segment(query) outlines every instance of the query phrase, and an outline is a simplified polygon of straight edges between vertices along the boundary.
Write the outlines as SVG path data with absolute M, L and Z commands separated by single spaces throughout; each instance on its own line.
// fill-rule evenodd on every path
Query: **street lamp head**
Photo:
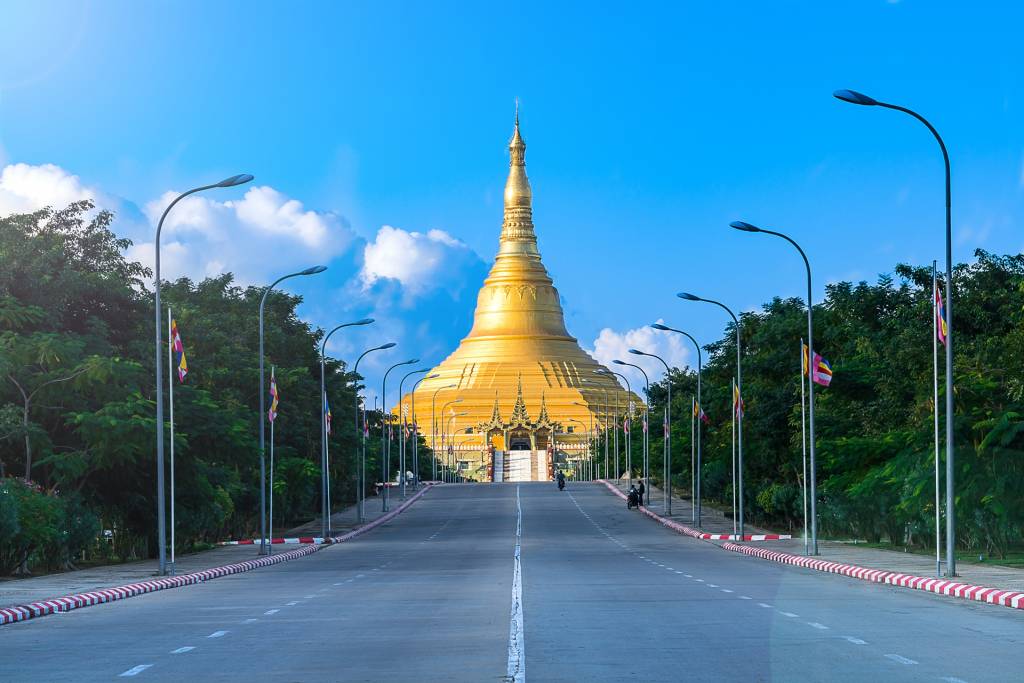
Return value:
M 238 174 L 225 179 L 215 185 L 218 187 L 231 187 L 241 185 L 249 182 L 253 180 L 254 176 L 250 174 Z
M 874 106 L 880 103 L 872 98 L 859 92 L 845 89 L 834 91 L 833 96 L 838 99 L 850 103 L 867 106 Z
M 419 358 L 413 358 L 415 359 L 410 359 L 406 361 L 399 364 L 400 365 L 409 365 L 414 364 L 419 362 Z
M 636 349 L 629 349 L 628 352 L 630 353 L 636 355 L 646 356 L 651 354 L 649 354 Z
M 431 379 L 436 378 L 440 376 L 439 373 L 435 373 L 425 377 L 424 379 Z
M 377 349 L 374 350 L 384 350 L 392 348 L 398 345 L 394 342 L 389 342 L 375 348 Z
M 730 222 L 730 227 L 739 230 L 749 232 L 761 232 L 761 229 L 751 224 L 741 221 L 734 221 Z
M 358 326 L 371 324 L 375 322 L 375 319 L 371 318 L 366 318 L 350 323 L 350 326 Z
M 615 364 L 620 365 L 626 365 L 628 364 L 623 361 L 618 359 L 614 359 L 612 362 Z
M 676 295 L 680 298 L 691 301 L 701 301 L 701 298 L 693 294 L 686 292 L 681 292 Z
M 672 328 L 660 323 L 655 323 L 650 325 L 651 328 L 662 331 L 672 331 Z
M 320 273 L 325 271 L 328 267 L 321 265 L 311 267 L 304 270 L 299 273 L 301 275 L 311 275 Z

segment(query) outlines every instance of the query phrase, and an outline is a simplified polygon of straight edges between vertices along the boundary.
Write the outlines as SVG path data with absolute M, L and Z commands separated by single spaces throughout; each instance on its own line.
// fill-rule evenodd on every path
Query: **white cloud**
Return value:
M 645 370 L 652 381 L 664 375 L 664 367 L 657 359 L 631 354 L 627 351 L 633 348 L 660 356 L 672 367 L 685 367 L 689 365 L 690 350 L 684 343 L 685 339 L 679 334 L 656 330 L 647 325 L 620 333 L 610 328 L 602 329 L 593 344 L 594 348 L 588 352 L 601 363 L 619 371 L 627 371 L 635 373 L 642 383 L 642 377 L 631 368 L 624 368 L 612 364 L 613 359 L 620 359 L 640 366 Z M 638 388 L 634 382 L 634 389 Z
M 325 262 L 347 250 L 354 240 L 354 234 L 341 216 L 333 213 L 308 210 L 299 202 L 266 185 L 249 188 L 242 199 L 222 201 L 201 196 L 188 197 L 177 204 L 165 222 L 161 237 L 162 271 L 169 279 L 184 276 L 199 278 L 233 271 L 240 283 L 260 282 L 272 274 L 289 268 L 304 267 Z M 145 206 L 145 212 L 153 226 L 177 194 L 169 191 Z M 153 266 L 153 242 L 134 245 L 128 252 L 129 257 Z
M 91 199 L 98 202 L 100 194 L 96 189 L 84 185 L 78 177 L 53 164 L 33 165 L 18 163 L 5 166 L 0 174 L 0 216 L 22 213 L 30 213 L 47 206 L 62 209 L 73 202 Z
M 360 275 L 364 289 L 370 289 L 378 280 L 386 279 L 397 280 L 409 295 L 417 296 L 434 289 L 445 288 L 457 297 L 460 289 L 465 271 L 484 262 L 468 246 L 442 230 L 432 229 L 425 233 L 412 232 L 386 225 L 378 231 L 375 240 L 366 245 L 364 252 L 364 264 Z

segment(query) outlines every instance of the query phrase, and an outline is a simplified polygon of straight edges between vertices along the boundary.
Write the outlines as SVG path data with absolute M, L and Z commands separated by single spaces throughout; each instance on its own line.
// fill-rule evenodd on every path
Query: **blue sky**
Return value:
M 370 314 L 380 323 L 345 338 L 333 350 L 344 357 L 385 338 L 401 342 L 393 362 L 414 354 L 437 363 L 468 330 L 477 288 L 496 249 L 514 98 L 519 97 L 541 252 L 564 299 L 569 328 L 589 350 L 607 327 L 598 355 L 638 342 L 687 362 L 686 348 L 635 330 L 660 317 L 710 343 L 723 333 L 722 312 L 674 298 L 684 288 L 748 311 L 775 295 L 800 296 L 804 280 L 798 257 L 783 242 L 729 231 L 726 223 L 738 218 L 787 232 L 803 244 L 815 267 L 817 297 L 829 281 L 874 278 L 899 262 L 926 263 L 942 255 L 942 166 L 937 146 L 923 126 L 895 112 L 846 105 L 831 98 L 833 89 L 848 87 L 917 109 L 931 119 L 946 139 L 953 162 L 955 257 L 968 260 L 975 248 L 1017 253 L 1024 247 L 1018 216 L 1024 204 L 1024 93 L 1018 37 L 1024 13 L 1016 3 L 870 2 L 832 3 L 681 3 L 599 7 L 592 3 L 466 3 L 68 2 L 10 5 L 0 35 L 0 212 L 86 192 L 121 212 L 120 230 L 142 244 L 152 239 L 148 221 L 164 194 L 240 172 L 256 174 L 256 195 L 239 189 L 209 195 L 169 233 L 171 277 L 230 269 L 249 282 L 263 282 L 287 268 L 324 260 L 330 271 L 289 288 L 307 298 L 302 315 L 322 326 Z

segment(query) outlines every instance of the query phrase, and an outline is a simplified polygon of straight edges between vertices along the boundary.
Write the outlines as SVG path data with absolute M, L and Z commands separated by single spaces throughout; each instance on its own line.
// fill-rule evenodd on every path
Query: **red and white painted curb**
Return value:
M 280 538 L 276 537 L 268 540 L 272 544 L 306 544 L 319 545 L 332 542 L 332 538 L 314 537 L 288 537 Z M 220 546 L 241 545 L 255 545 L 260 543 L 260 539 L 244 539 L 242 540 L 235 540 L 218 542 L 216 545 Z
M 732 534 L 719 534 L 701 533 L 696 537 L 705 540 L 733 540 L 756 541 L 783 540 L 789 540 L 793 537 L 788 534 L 749 534 L 741 536 Z
M 52 614 L 128 598 L 147 593 L 201 583 L 210 580 L 304 557 L 331 545 L 348 541 L 386 523 L 405 510 L 429 490 L 429 485 L 411 497 L 395 509 L 379 518 L 343 535 L 329 538 L 327 544 L 313 544 L 276 555 L 271 555 L 233 564 L 213 568 L 179 576 L 162 578 L 76 594 L 0 609 L 0 626 Z
M 727 542 L 718 545 L 724 549 L 776 562 L 815 570 L 843 575 L 852 578 L 925 591 L 937 594 L 1019 609 L 1024 609 L 1024 592 L 1007 590 L 957 582 L 945 579 L 932 578 L 829 561 L 815 558 Z M 704 540 L 708 535 L 663 517 L 641 506 L 640 511 L 665 526 L 685 535 Z M 624 500 L 626 496 L 613 485 L 602 480 L 606 487 Z

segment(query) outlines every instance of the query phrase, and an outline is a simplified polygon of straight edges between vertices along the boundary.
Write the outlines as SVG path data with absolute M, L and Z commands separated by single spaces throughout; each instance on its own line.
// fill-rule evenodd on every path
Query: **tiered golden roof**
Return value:
M 510 144 L 510 168 L 504 194 L 504 217 L 496 259 L 479 293 L 473 327 L 454 352 L 427 375 L 438 375 L 419 384 L 415 403 L 419 428 L 430 442 L 432 407 L 436 406 L 437 432 L 447 431 L 452 409 L 469 414 L 450 421 L 456 436 L 456 450 L 484 452 L 490 443 L 500 450 L 511 446 L 505 439 L 523 438 L 527 432 L 533 436 L 532 448 L 548 448 L 550 432 L 558 449 L 580 443 L 583 430 L 616 418 L 625 411 L 631 399 L 638 406 L 640 398 L 626 395 L 613 376 L 597 372 L 605 368 L 588 355 L 567 331 L 557 289 L 542 262 L 532 218 L 532 193 L 525 167 L 526 145 L 520 133 L 518 115 Z M 441 419 L 440 406 L 456 399 L 462 399 Z M 411 395 L 402 398 L 408 405 Z

